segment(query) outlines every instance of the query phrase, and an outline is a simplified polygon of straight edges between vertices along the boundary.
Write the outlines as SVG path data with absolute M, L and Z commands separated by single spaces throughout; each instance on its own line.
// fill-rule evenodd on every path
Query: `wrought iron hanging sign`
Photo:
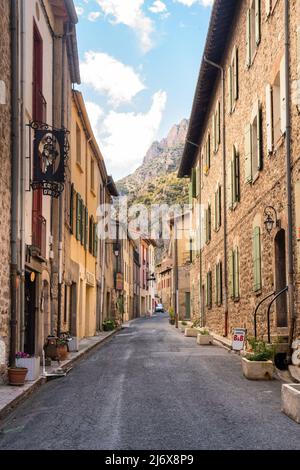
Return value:
M 48 195 L 54 197 L 58 197 L 64 191 L 65 173 L 65 167 L 68 156 L 69 148 L 68 136 L 69 131 L 65 129 L 57 129 L 45 124 L 38 122 L 31 122 L 29 126 L 30 130 L 34 132 L 33 145 L 33 178 L 31 182 L 31 189 L 42 189 L 44 195 Z M 32 141 L 30 136 L 29 142 Z

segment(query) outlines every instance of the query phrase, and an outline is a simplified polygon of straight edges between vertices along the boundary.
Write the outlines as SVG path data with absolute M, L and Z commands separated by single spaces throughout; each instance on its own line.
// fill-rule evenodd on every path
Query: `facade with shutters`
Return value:
M 112 195 L 116 195 L 110 188 L 115 186 L 108 184 L 108 177 L 103 158 L 91 128 L 83 98 L 81 93 L 73 90 L 71 128 L 70 171 L 68 185 L 68 199 L 65 206 L 66 220 L 65 239 L 71 256 L 66 261 L 64 299 L 64 313 L 62 321 L 62 331 L 70 331 L 72 335 L 81 338 L 95 335 L 96 331 L 101 329 L 103 320 L 111 317 L 114 301 L 114 273 L 113 244 L 99 236 L 98 229 L 98 207 L 104 204 L 110 204 Z M 112 271 L 108 267 L 112 265 Z
M 193 261 L 191 269 L 191 290 L 195 289 L 191 310 L 193 315 L 201 318 L 202 324 L 219 334 L 230 338 L 234 327 L 246 327 L 250 336 L 254 335 L 254 309 L 271 292 L 280 292 L 289 286 L 289 292 L 281 294 L 271 307 L 270 328 L 272 337 L 291 341 L 299 332 L 299 232 L 299 175 L 300 167 L 298 159 L 299 93 L 299 39 L 300 9 L 299 2 L 289 1 L 288 12 L 289 45 L 288 70 L 286 74 L 285 2 L 278 1 L 248 0 L 235 2 L 215 0 L 195 97 L 186 144 L 179 172 L 180 177 L 191 176 L 191 199 L 193 219 L 200 224 L 194 239 Z M 257 316 L 257 332 L 259 337 L 267 338 L 267 308 L 273 296 L 262 304 Z M 288 180 L 287 166 L 291 171 L 292 211 L 289 217 Z M 287 143 L 287 100 L 290 106 L 291 137 Z M 269 231 L 266 223 L 268 213 L 274 223 Z M 290 161 L 287 165 L 288 142 L 291 146 Z M 289 258 L 289 239 L 293 255 Z M 199 236 L 201 249 L 196 248 Z M 201 206 L 200 215 L 195 213 Z

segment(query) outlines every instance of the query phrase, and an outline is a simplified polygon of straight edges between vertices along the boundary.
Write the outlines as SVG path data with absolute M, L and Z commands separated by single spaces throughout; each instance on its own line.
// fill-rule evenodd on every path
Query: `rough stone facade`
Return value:
M 1 169 L 0 176 L 1 183 L 0 188 L 0 204 L 1 208 L 0 239 L 1 243 L 0 248 L 1 261 L 0 268 L 0 381 L 4 374 L 8 356 L 9 326 L 10 294 L 10 216 L 11 194 L 11 157 L 10 121 L 11 117 L 10 98 L 10 87 L 11 83 L 10 74 L 10 3 L 6 0 L 0 0 L 0 107 L 0 165 Z
M 218 334 L 230 336 L 234 327 L 246 327 L 250 336 L 254 333 L 253 313 L 256 305 L 269 293 L 278 289 L 280 273 L 278 273 L 278 258 L 285 256 L 287 273 L 287 232 L 286 151 L 285 135 L 275 142 L 273 151 L 268 153 L 266 85 L 275 83 L 284 53 L 284 2 L 273 0 L 270 14 L 266 15 L 265 2 L 261 2 L 260 21 L 261 36 L 250 65 L 246 64 L 247 50 L 246 34 L 247 28 L 247 12 L 253 2 L 246 0 L 238 2 L 235 15 L 221 64 L 225 69 L 226 91 L 225 103 L 226 151 L 226 208 L 227 228 L 226 232 L 228 256 L 224 261 L 224 239 L 222 149 L 222 122 L 221 127 L 221 141 L 215 153 L 211 142 L 211 165 L 206 175 L 203 171 L 206 136 L 213 133 L 212 122 L 218 101 L 222 101 L 222 84 L 220 78 L 216 83 L 210 102 L 205 125 L 202 134 L 199 138 L 200 147 L 197 163 L 201 163 L 200 194 L 197 201 L 206 207 L 210 202 L 212 210 L 212 221 L 211 240 L 203 246 L 201 251 L 202 273 L 202 283 L 200 279 L 200 258 L 195 256 L 191 273 L 192 315 L 202 317 L 204 323 Z M 299 38 L 296 33 L 300 23 L 299 2 L 292 0 L 290 4 L 290 76 L 293 84 L 290 97 L 292 125 L 292 153 L 293 205 L 294 235 L 298 230 L 297 218 L 300 210 L 299 197 L 297 198 L 296 183 L 299 179 L 300 166 L 299 161 L 299 109 L 295 97 L 295 90 L 299 82 Z M 261 108 L 261 148 L 262 162 L 261 169 L 254 174 L 250 183 L 245 180 L 246 170 L 245 125 L 253 120 L 258 100 Z M 239 156 L 239 175 L 240 193 L 239 202 L 229 207 L 229 166 L 234 145 Z M 238 97 L 233 106 L 233 111 L 229 112 L 228 69 L 232 62 L 232 56 L 235 46 L 238 51 Z M 253 253 L 253 235 L 255 227 L 260 227 L 261 245 L 261 288 L 254 290 Z M 235 299 L 231 298 L 229 285 L 230 281 L 229 253 L 234 248 L 238 248 L 239 258 L 238 294 Z M 272 333 L 276 336 L 287 335 L 290 317 L 285 327 L 279 327 L 282 304 L 275 304 L 271 316 Z M 299 311 L 299 283 L 300 279 L 298 243 L 296 235 L 294 241 L 295 301 L 295 311 Z M 214 230 L 214 196 L 218 183 L 221 187 L 222 200 L 221 213 L 221 225 L 218 230 Z M 273 227 L 270 235 L 264 226 L 266 206 L 274 206 L 281 227 Z M 221 302 L 216 302 L 216 265 L 220 260 L 222 264 L 222 291 Z M 266 333 L 266 310 L 267 302 L 265 307 L 260 309 L 258 319 L 258 334 L 263 337 Z M 206 280 L 208 271 L 212 271 L 212 307 L 206 306 Z M 278 244 L 280 229 L 285 238 L 285 250 Z M 224 278 L 225 268 L 228 274 L 228 287 L 225 286 Z M 226 310 L 226 291 L 228 296 L 228 314 Z M 202 288 L 202 300 L 199 295 Z

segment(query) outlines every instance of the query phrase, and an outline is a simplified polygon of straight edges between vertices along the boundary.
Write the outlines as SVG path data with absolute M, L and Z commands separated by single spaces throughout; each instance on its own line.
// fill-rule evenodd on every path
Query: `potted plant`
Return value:
M 170 307 L 169 312 L 169 322 L 171 325 L 175 325 L 175 315 L 173 307 Z
M 33 381 L 37 380 L 40 374 L 40 357 L 38 356 L 32 356 L 24 352 L 17 352 L 16 357 L 16 366 L 19 368 L 27 368 L 28 370 L 26 377 L 26 381 Z
M 274 346 L 266 344 L 264 341 L 260 341 L 253 338 L 248 340 L 250 347 L 249 351 L 242 359 L 242 367 L 244 376 L 248 379 L 253 380 L 270 380 L 273 378 L 274 368 L 273 362 L 274 356 Z
M 25 367 L 18 367 L 14 362 L 8 369 L 8 380 L 10 385 L 16 386 L 20 386 L 24 385 L 26 376 L 28 371 L 29 370 Z
M 199 332 L 200 320 L 201 319 L 197 319 L 195 320 L 194 320 L 191 326 L 186 328 L 185 331 L 185 336 L 188 337 L 197 337 Z
M 59 361 L 63 361 L 67 359 L 68 357 L 69 352 L 68 347 L 68 339 L 64 336 L 57 338 L 56 343 L 57 354 L 59 359 Z
M 116 324 L 114 320 L 110 319 L 106 320 L 105 320 L 102 325 L 103 329 L 103 331 L 112 331 L 116 328 Z
M 200 329 L 197 338 L 197 344 L 202 345 L 212 345 L 213 343 L 213 337 L 207 329 Z
M 184 321 L 180 321 L 179 323 L 179 327 L 181 330 L 181 332 L 184 332 L 186 327 L 188 326 L 188 322 L 183 320 Z

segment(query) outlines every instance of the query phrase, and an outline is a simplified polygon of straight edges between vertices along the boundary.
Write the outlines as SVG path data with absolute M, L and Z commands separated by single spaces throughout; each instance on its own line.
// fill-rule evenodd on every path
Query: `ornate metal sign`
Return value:
M 65 165 L 68 157 L 69 147 L 68 136 L 69 132 L 65 129 L 57 129 L 45 124 L 38 122 L 30 122 L 29 128 L 34 131 L 33 148 L 33 178 L 31 182 L 32 189 L 42 189 L 44 195 L 49 195 L 53 197 L 58 197 L 64 191 L 65 173 Z

